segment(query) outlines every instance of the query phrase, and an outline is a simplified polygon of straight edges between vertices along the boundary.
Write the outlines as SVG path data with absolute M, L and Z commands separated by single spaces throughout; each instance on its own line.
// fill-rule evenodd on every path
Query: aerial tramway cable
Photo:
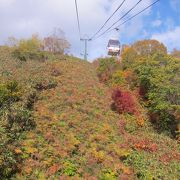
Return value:
M 135 9 L 135 7 L 139 4 L 141 4 L 139 3 L 143 0 L 140 0 L 130 9 L 122 16 L 108 28 L 108 29 L 98 36 L 99 37 L 103 35 L 107 32 L 115 25 L 120 21 L 126 16 L 134 9 Z M 93 39 L 93 38 L 92 37 L 92 39 Z
M 116 27 L 112 29 L 108 28 L 109 29 L 94 39 L 97 39 L 104 35 L 106 33 L 110 32 L 114 30 L 118 30 L 118 28 L 126 23 L 137 16 L 145 11 L 154 5 L 161 0 L 158 0 L 156 1 L 145 8 L 134 15 L 123 22 Z
M 105 26 L 108 22 L 115 14 L 122 6 L 125 2 L 127 0 L 123 0 L 122 2 L 112 14 L 105 22 L 99 29 L 90 39 L 93 39 Z
M 79 34 L 80 39 L 81 39 L 81 35 L 80 22 L 79 18 L 78 7 L 77 0 L 75 0 L 76 13 L 77 19 L 78 28 Z

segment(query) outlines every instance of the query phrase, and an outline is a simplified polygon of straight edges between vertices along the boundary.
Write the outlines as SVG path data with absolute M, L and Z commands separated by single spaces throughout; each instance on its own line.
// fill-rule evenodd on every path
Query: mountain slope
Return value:
M 56 60 L 43 62 L 34 61 L 22 62 L 11 60 L 13 62 L 5 61 L 1 61 L 1 74 L 12 74 L 0 77 L 5 81 L 8 79 L 15 79 L 25 88 L 25 92 L 29 91 L 29 86 L 32 86 L 36 91 L 37 96 L 33 110 L 36 128 L 22 134 L 16 153 L 24 160 L 18 162 L 18 167 L 19 171 L 14 175 L 14 179 L 106 179 L 161 179 L 179 179 L 180 148 L 177 142 L 165 136 L 156 133 L 147 121 L 143 127 L 138 125 L 133 116 L 127 115 L 119 115 L 115 112 L 111 110 L 111 93 L 107 86 L 100 83 L 96 75 L 96 71 L 92 64 L 72 57 L 61 57 Z M 2 60 L 6 59 L 3 55 Z
M 110 109 L 111 99 L 108 89 L 99 83 L 92 65 L 89 63 L 77 60 L 67 61 L 58 62 L 53 64 L 62 74 L 56 78 L 58 82 L 58 86 L 54 89 L 43 91 L 41 94 L 40 100 L 35 104 L 36 114 L 35 112 L 37 126 L 36 131 L 30 132 L 27 137 L 28 139 L 23 142 L 22 148 L 26 149 L 31 155 L 34 153 L 38 156 L 37 159 L 30 158 L 26 161 L 24 173 L 32 168 L 32 172 L 31 177 L 36 177 L 37 173 L 52 176 L 52 172 L 60 170 L 62 168 L 66 175 L 77 173 L 79 177 L 82 172 L 84 176 L 89 176 L 92 174 L 100 174 L 100 169 L 110 166 L 112 162 L 118 164 L 119 162 L 118 157 L 113 149 L 117 149 L 121 139 L 118 135 L 118 130 L 116 124 L 119 119 L 118 115 Z M 109 154 L 114 152 L 114 155 Z M 55 167 L 54 171 L 51 168 Z

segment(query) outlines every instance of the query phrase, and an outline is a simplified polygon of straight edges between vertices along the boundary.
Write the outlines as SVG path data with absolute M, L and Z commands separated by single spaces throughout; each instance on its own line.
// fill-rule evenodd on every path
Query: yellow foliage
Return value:
M 103 125 L 103 132 L 111 132 L 112 130 L 111 126 L 107 123 L 106 123 L 104 124 Z
M 51 165 L 53 160 L 52 158 L 48 158 L 48 159 L 42 162 L 46 165 Z
M 129 150 L 123 149 L 114 149 L 116 153 L 119 157 L 120 158 L 127 158 L 130 154 Z
M 100 163 L 104 161 L 105 157 L 105 155 L 104 151 L 98 151 L 94 148 L 92 152 L 92 154 L 96 160 L 96 161 Z
M 38 149 L 32 147 L 28 147 L 24 150 L 29 154 L 32 154 L 38 152 Z

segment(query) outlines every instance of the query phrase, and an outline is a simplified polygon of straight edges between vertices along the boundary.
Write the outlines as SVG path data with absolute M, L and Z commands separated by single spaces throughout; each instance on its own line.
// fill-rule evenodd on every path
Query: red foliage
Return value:
M 166 165 L 170 162 L 174 160 L 175 160 L 179 162 L 180 162 L 180 154 L 173 152 L 164 154 L 160 157 L 160 161 L 164 163 Z
M 113 95 L 112 93 L 112 98 L 114 101 L 114 106 L 117 112 L 121 114 L 124 113 L 128 113 L 136 115 L 140 114 L 139 113 L 137 109 L 137 104 L 134 97 L 133 96 L 130 92 L 121 90 L 119 87 L 118 89 L 114 90 Z

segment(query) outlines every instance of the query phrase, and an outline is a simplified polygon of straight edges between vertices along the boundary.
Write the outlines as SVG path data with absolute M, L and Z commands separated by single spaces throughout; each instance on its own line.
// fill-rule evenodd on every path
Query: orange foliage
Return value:
M 140 127 L 143 127 L 145 122 L 143 118 L 138 118 L 137 123 Z
M 21 154 L 23 152 L 19 149 L 16 149 L 14 150 L 16 154 Z
M 143 140 L 139 142 L 134 144 L 134 146 L 136 149 L 152 152 L 156 152 L 158 149 L 157 145 L 155 143 L 151 143 L 148 141 Z
M 49 168 L 48 169 L 46 173 L 46 176 L 50 176 L 54 174 L 60 170 L 61 168 L 62 167 L 58 164 L 55 164 Z

